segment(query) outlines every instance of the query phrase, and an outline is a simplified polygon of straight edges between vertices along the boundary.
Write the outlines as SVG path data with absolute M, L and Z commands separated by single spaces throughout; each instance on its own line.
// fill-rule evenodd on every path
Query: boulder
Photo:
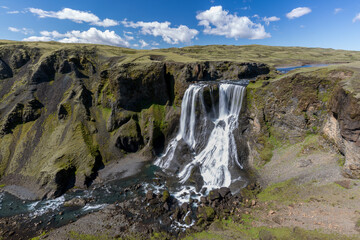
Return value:
M 224 197 L 228 195 L 231 194 L 231 192 L 229 188 L 227 187 L 221 187 L 218 191 L 222 198 L 226 198 Z
M 152 190 L 149 190 L 146 194 L 146 198 L 147 200 L 151 200 L 155 198 L 155 195 Z
M 84 207 L 86 204 L 86 200 L 85 200 L 81 198 L 74 198 L 70 200 L 65 202 L 64 205 L 66 207 Z
M 220 200 L 221 198 L 221 196 L 218 189 L 213 189 L 215 190 L 210 191 L 209 196 L 209 200 L 211 201 Z

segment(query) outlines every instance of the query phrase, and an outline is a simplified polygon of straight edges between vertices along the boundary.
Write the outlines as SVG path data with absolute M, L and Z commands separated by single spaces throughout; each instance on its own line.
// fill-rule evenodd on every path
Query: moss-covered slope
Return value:
M 147 61 L 132 61 L 132 54 L 138 54 L 136 50 L 94 45 L 70 45 L 54 43 L 27 43 L 3 42 L 0 49 L 0 182 L 6 185 L 20 185 L 32 190 L 37 197 L 59 196 L 69 188 L 89 186 L 96 177 L 98 171 L 112 161 L 117 161 L 130 153 L 137 153 L 145 159 L 151 159 L 162 151 L 166 140 L 176 130 L 182 96 L 190 82 L 196 80 L 236 79 L 268 73 L 270 69 L 267 65 L 258 63 L 210 62 L 195 62 L 187 63 L 162 61 L 164 58 L 147 55 Z

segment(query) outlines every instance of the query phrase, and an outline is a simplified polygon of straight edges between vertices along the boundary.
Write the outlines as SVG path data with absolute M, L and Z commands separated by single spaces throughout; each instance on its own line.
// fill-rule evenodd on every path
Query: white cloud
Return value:
M 25 41 L 52 41 L 53 39 L 49 37 L 43 36 L 31 36 L 22 40 Z
M 134 40 L 134 37 L 132 36 L 128 36 L 134 34 L 132 32 L 128 32 L 124 31 L 124 35 L 125 39 L 129 41 Z
M 137 28 L 141 28 L 141 33 L 145 35 L 151 35 L 156 37 L 161 36 L 163 40 L 167 43 L 172 44 L 177 44 L 186 42 L 190 42 L 198 33 L 198 31 L 194 29 L 189 29 L 186 25 L 181 25 L 175 29 L 170 27 L 171 23 L 166 21 L 167 22 L 156 22 L 158 21 L 150 22 L 143 22 L 141 21 L 137 22 L 133 22 L 125 20 L 121 23 L 126 27 Z
M 311 12 L 313 11 L 310 8 L 306 7 L 299 7 L 292 10 L 292 11 L 286 14 L 286 17 L 290 19 L 298 18 L 305 15 L 310 13 Z
M 334 10 L 334 14 L 336 14 L 344 10 L 341 8 L 335 8 Z
M 279 20 L 281 19 L 275 16 L 271 16 L 273 17 L 264 17 L 263 19 L 268 26 L 270 22 L 280 21 Z
M 5 9 L 9 9 L 9 7 L 5 6 L 0 6 L 1 8 Z
M 133 44 L 133 47 L 139 47 L 139 44 Z
M 20 29 L 12 27 L 8 27 L 8 31 L 9 30 L 13 32 L 20 32 Z
M 35 33 L 34 32 L 32 29 L 24 28 L 20 28 L 22 29 L 13 27 L 8 27 L 8 30 L 12 32 L 18 32 L 26 35 L 31 34 Z
M 60 11 L 55 12 L 53 11 L 45 11 L 41 9 L 33 8 L 29 8 L 29 11 L 37 15 L 41 18 L 48 18 L 67 19 L 78 23 L 82 23 L 84 22 L 89 23 L 89 24 L 98 26 L 107 27 L 119 25 L 117 21 L 110 19 L 107 18 L 101 21 L 99 17 L 95 15 L 90 12 L 75 10 L 69 8 L 65 8 Z
M 50 31 L 44 31 L 40 32 L 41 36 L 32 36 L 28 38 L 22 39 L 25 41 L 56 41 L 66 43 L 86 43 L 101 44 L 128 47 L 130 46 L 129 42 L 128 42 L 122 38 L 113 31 L 105 30 L 106 31 L 101 31 L 93 27 L 86 31 L 77 31 L 75 30 L 67 32 L 63 34 L 56 31 L 48 32 Z
M 19 14 L 21 12 L 17 11 L 8 11 L 7 14 Z
M 141 43 L 141 48 L 143 48 L 148 46 L 150 45 L 143 40 L 139 40 L 140 45 Z
M 198 13 L 196 17 L 199 21 L 199 25 L 206 27 L 203 31 L 205 34 L 218 35 L 226 36 L 228 38 L 232 38 L 239 39 L 237 38 L 258 39 L 262 39 L 267 38 L 272 36 L 264 30 L 265 29 L 263 25 L 252 22 L 248 17 L 244 16 L 240 17 L 235 14 L 229 14 L 229 12 L 222 9 L 222 6 L 214 6 L 208 10 Z
M 354 24 L 356 21 L 360 21 L 360 13 L 358 13 L 353 19 Z
M 151 43 L 153 46 L 159 46 L 160 44 L 154 41 Z

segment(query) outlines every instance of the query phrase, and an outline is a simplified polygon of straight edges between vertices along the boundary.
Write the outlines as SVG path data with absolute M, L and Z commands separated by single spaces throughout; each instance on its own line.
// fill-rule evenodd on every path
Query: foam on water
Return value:
M 5 194 L 2 192 L 0 194 L 0 211 L 2 207 L 2 202 Z
M 82 208 L 82 211 L 87 212 L 85 211 L 95 210 L 99 210 L 104 208 L 109 204 L 98 204 L 94 205 L 87 205 Z
M 35 217 L 40 216 L 51 211 L 53 211 L 57 210 L 63 205 L 65 201 L 65 197 L 63 196 L 62 196 L 55 199 L 52 199 L 44 201 L 37 201 L 28 205 L 28 209 L 30 213 L 29 216 L 31 217 Z

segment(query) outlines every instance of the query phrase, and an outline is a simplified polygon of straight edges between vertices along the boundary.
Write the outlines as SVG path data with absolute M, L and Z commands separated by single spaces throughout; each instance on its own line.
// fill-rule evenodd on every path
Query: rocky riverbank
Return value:
M 46 233 L 42 238 L 59 239 L 67 239 L 73 235 L 85 235 L 111 239 L 135 237 L 138 239 L 147 239 L 151 236 L 161 236 L 165 238 L 182 238 L 191 233 L 201 231 L 208 228 L 214 221 L 236 216 L 238 222 L 241 220 L 241 215 L 246 211 L 245 209 L 256 204 L 255 200 L 249 200 L 259 189 L 256 184 L 251 184 L 240 192 L 234 195 L 231 192 L 229 188 L 221 188 L 210 191 L 208 195 L 203 195 L 192 193 L 187 202 L 180 202 L 175 198 L 169 194 L 167 190 L 156 191 L 140 184 L 124 189 L 122 194 L 133 196 L 126 200 L 109 205 L 104 209 L 99 211 L 82 217 L 62 227 L 54 229 L 54 225 L 50 222 L 31 222 L 32 218 L 25 215 L 19 215 L 14 217 L 2 218 L 0 221 L 1 236 L 7 239 L 25 239 L 37 236 Z M 90 199 L 84 199 L 76 198 L 64 203 L 67 208 L 79 208 L 84 206 Z M 161 183 L 158 178 L 153 184 Z M 59 212 L 60 216 L 65 213 Z

